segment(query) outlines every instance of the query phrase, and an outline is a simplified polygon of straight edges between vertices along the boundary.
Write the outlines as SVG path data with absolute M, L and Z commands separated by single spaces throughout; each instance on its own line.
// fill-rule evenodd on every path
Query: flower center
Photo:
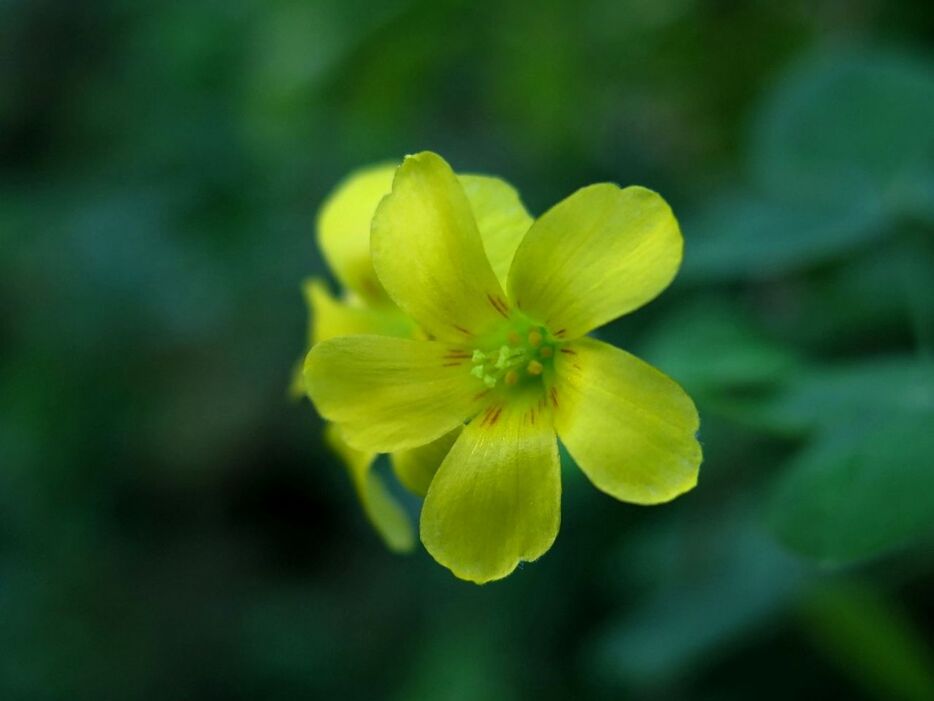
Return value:
M 472 367 L 469 373 L 484 383 L 487 388 L 502 387 L 523 387 L 535 384 L 540 385 L 543 378 L 551 373 L 554 355 L 559 341 L 553 338 L 544 326 L 532 323 L 511 324 L 509 328 L 491 336 L 478 348 L 474 349 L 471 357 Z

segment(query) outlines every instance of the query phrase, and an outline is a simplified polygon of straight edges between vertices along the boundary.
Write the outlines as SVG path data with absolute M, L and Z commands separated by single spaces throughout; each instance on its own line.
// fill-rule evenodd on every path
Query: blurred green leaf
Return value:
M 934 155 L 927 160 L 914 164 L 888 193 L 888 205 L 891 210 L 896 212 L 908 221 L 916 220 L 928 224 L 934 224 Z
M 834 429 L 838 427 L 852 428 L 867 422 L 878 423 L 880 419 L 923 416 L 934 411 L 934 367 L 929 361 L 907 357 L 889 357 L 855 364 L 830 366 L 805 370 L 795 375 L 791 383 L 762 409 L 764 422 L 773 427 L 792 432 L 805 432 L 817 428 Z
M 921 370 L 886 387 L 860 382 L 841 364 L 839 386 L 823 386 L 831 371 L 806 364 L 810 352 L 827 366 L 880 353 L 908 355 L 931 345 L 930 244 L 934 166 L 916 129 L 917 159 L 876 177 L 828 176 L 806 202 L 783 173 L 705 208 L 706 222 L 685 217 L 686 270 L 697 306 L 677 291 L 600 333 L 630 349 L 649 331 L 648 358 L 688 387 L 701 409 L 705 460 L 699 489 L 670 505 L 649 510 L 621 504 L 596 491 L 564 452 L 562 534 L 547 557 L 498 585 L 480 588 L 456 580 L 422 551 L 412 559 L 393 558 L 366 533 L 345 476 L 325 451 L 311 406 L 288 406 L 282 392 L 307 320 L 295 284 L 305 274 L 326 274 L 314 240 L 314 211 L 334 182 L 355 166 L 425 148 L 437 149 L 459 167 L 508 176 L 537 213 L 590 181 L 644 182 L 675 202 L 712 188 L 728 164 L 748 156 L 737 126 L 789 56 L 825 43 L 827 14 L 804 4 L 660 2 L 467 2 L 463 0 L 260 0 L 154 3 L 0 0 L 0 615 L 0 699 L 38 701 L 189 698 L 276 699 L 613 699 L 594 671 L 633 687 L 633 697 L 684 700 L 856 696 L 843 674 L 813 654 L 784 616 L 812 566 L 757 529 L 758 511 L 732 513 L 732 501 L 758 504 L 757 490 L 802 442 L 760 430 L 755 409 L 783 426 L 813 435 L 904 416 L 924 378 Z M 880 14 L 874 0 L 864 7 L 832 10 L 853 34 L 870 42 L 884 36 L 922 46 L 934 15 L 931 2 Z M 911 615 L 929 608 L 930 553 L 921 550 L 866 575 L 891 577 L 904 561 L 912 579 L 901 592 Z M 863 633 L 900 656 L 879 618 L 869 614 Z M 713 300 L 697 289 L 706 282 L 734 283 Z M 587 655 L 601 631 L 606 655 Z
M 855 346 L 882 343 L 884 348 L 895 338 L 904 337 L 910 330 L 912 297 L 907 288 L 909 277 L 906 273 L 917 265 L 918 254 L 901 246 L 871 246 L 865 254 L 856 256 L 812 275 L 797 280 L 784 291 L 780 312 L 769 319 L 770 329 L 793 345 L 815 347 L 823 354 L 848 353 Z
M 861 686 L 874 690 L 876 697 L 890 701 L 928 701 L 934 697 L 934 656 L 923 635 L 905 611 L 883 595 L 865 586 L 838 584 L 816 588 L 805 600 L 803 606 L 804 618 L 813 643 L 838 665 L 841 671 L 859 682 Z
M 934 534 L 934 472 L 931 468 L 934 457 L 934 412 L 928 391 L 928 407 L 893 412 L 889 417 L 883 410 L 876 419 L 859 421 L 841 420 L 836 429 L 828 431 L 796 457 L 780 480 L 770 506 L 770 525 L 779 538 L 791 548 L 829 564 L 842 564 L 882 554 Z M 847 387 L 847 393 L 860 391 L 858 387 Z M 894 399 L 894 393 L 879 400 Z M 862 399 L 872 403 L 872 394 Z M 883 386 L 872 383 L 878 390 Z
M 674 683 L 707 662 L 782 610 L 799 591 L 805 573 L 798 563 L 772 543 L 746 520 L 730 518 L 720 525 L 725 526 L 711 544 L 702 536 L 688 539 L 691 546 L 686 553 L 683 546 L 678 559 L 683 571 L 686 562 L 693 562 L 692 572 L 682 572 L 682 579 L 656 587 L 647 599 L 614 624 L 599 642 L 595 659 L 599 672 L 618 682 L 622 681 L 641 686 L 656 686 Z
M 749 314 L 737 306 L 716 298 L 708 298 L 682 308 L 661 321 L 640 347 L 640 355 L 673 377 L 692 394 L 716 394 L 734 390 L 746 390 L 772 386 L 784 380 L 798 365 L 794 351 L 771 339 L 758 329 Z
M 929 62 L 884 53 L 862 52 L 858 54 L 836 54 L 814 57 L 798 65 L 773 92 L 760 111 L 753 138 L 751 158 L 755 174 L 766 190 L 791 195 L 811 202 L 840 201 L 858 202 L 875 196 L 885 198 L 891 206 L 925 202 L 925 197 L 902 197 L 901 190 L 910 193 L 918 186 L 918 172 L 929 172 L 934 153 L 934 70 Z
M 687 246 L 683 278 L 697 282 L 770 277 L 830 260 L 890 233 L 895 216 L 929 221 L 934 215 L 934 74 L 929 65 L 889 55 L 830 56 L 800 64 L 767 99 L 756 123 L 750 159 L 757 187 L 752 193 L 732 193 L 713 201 L 684 223 Z
M 874 197 L 853 200 L 840 204 L 829 202 L 808 205 L 744 194 L 732 194 L 715 200 L 684 222 L 686 250 L 682 276 L 688 282 L 704 282 L 771 277 L 832 259 L 879 238 L 885 233 L 883 210 L 880 201 Z

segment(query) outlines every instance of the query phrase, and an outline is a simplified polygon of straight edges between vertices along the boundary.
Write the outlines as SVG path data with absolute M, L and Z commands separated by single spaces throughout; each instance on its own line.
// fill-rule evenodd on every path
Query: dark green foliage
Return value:
M 419 700 L 934 698 L 930 671 L 934 568 L 934 147 L 933 6 L 923 2 L 792 3 L 356 1 L 295 0 L 162 2 L 10 0 L 0 3 L 0 699 L 14 701 L 313 698 Z M 501 174 L 517 185 L 533 213 L 590 182 L 640 183 L 664 194 L 681 221 L 686 241 L 683 274 L 654 304 L 598 332 L 680 380 L 699 404 L 705 459 L 698 489 L 662 508 L 629 507 L 594 491 L 565 455 L 562 531 L 552 552 L 503 582 L 480 588 L 456 580 L 421 551 L 410 558 L 390 556 L 367 526 L 340 463 L 326 449 L 312 408 L 287 400 L 286 387 L 306 336 L 300 279 L 326 273 L 313 236 L 314 212 L 331 186 L 352 168 L 427 148 L 441 152 L 458 170 Z

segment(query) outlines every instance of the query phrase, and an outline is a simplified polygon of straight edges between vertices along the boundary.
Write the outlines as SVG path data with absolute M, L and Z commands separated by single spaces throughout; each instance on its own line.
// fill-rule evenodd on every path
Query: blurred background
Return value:
M 454 701 L 585 699 L 934 699 L 934 120 L 934 3 L 887 0 L 758 2 L 678 0 L 519 1 L 359 0 L 93 1 L 1 0 L 0 10 L 0 698 L 11 701 L 95 699 L 368 699 Z M 310 404 L 287 399 L 290 373 L 304 346 L 307 320 L 299 285 L 305 275 L 327 275 L 314 241 L 314 214 L 330 187 L 355 167 L 428 148 L 442 153 L 458 170 L 500 174 L 516 184 L 534 215 L 586 183 L 607 180 L 659 189 L 680 217 L 686 241 L 685 265 L 675 285 L 654 304 L 601 330 L 599 335 L 640 355 L 683 383 L 700 407 L 705 458 L 698 489 L 668 505 L 651 509 L 620 504 L 592 488 L 565 456 L 562 532 L 550 553 L 504 581 L 480 587 L 457 580 L 425 554 L 392 556 L 365 521 L 344 468 L 322 443 L 320 422 Z

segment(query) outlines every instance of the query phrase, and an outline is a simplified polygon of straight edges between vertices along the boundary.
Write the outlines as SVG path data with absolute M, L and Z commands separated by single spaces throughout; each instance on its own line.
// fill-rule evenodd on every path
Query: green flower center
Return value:
M 559 350 L 560 342 L 552 336 L 544 326 L 524 320 L 513 322 L 496 333 L 480 340 L 480 347 L 473 349 L 471 375 L 482 381 L 487 388 L 523 388 L 541 385 L 543 380 L 551 375 L 555 353 Z

